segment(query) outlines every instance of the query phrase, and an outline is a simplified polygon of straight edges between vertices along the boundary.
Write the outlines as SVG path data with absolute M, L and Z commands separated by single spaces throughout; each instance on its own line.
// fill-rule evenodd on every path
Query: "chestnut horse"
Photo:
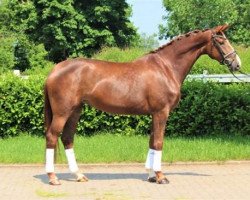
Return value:
M 161 161 L 164 135 L 166 123 L 170 112 L 175 108 L 180 99 L 180 90 L 183 82 L 196 60 L 202 55 L 205 54 L 225 65 L 232 71 L 238 70 L 241 64 L 240 59 L 227 39 L 224 32 L 228 27 L 228 24 L 211 29 L 201 30 L 196 30 L 177 37 L 165 45 L 153 51 L 134 61 L 125 63 L 108 62 L 104 61 L 80 58 L 63 61 L 56 65 L 48 77 L 45 86 L 45 115 L 46 137 L 46 163 L 45 168 L 49 178 L 49 183 L 53 185 L 59 185 L 60 183 L 55 174 L 54 169 L 54 153 L 60 134 L 65 150 L 70 170 L 76 177 L 76 181 L 85 181 L 89 180 L 79 172 L 73 149 L 73 139 L 76 126 L 80 116 L 82 105 L 86 103 L 96 108 L 106 112 L 118 114 L 145 115 L 152 115 L 152 126 L 149 144 L 149 149 L 145 166 L 149 172 L 148 181 L 163 184 L 169 183 L 167 179 L 162 172 L 161 167 Z

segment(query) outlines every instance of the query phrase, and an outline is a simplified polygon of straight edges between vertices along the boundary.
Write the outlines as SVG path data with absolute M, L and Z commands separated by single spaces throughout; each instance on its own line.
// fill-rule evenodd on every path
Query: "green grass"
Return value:
M 228 137 L 224 136 L 222 137 L 190 138 L 170 138 L 166 137 L 164 141 L 163 161 L 167 162 L 188 161 L 215 161 L 238 160 L 250 160 L 250 137 L 244 137 L 240 136 Z M 143 162 L 145 161 L 148 148 L 148 136 L 126 136 L 106 134 L 99 134 L 91 137 L 75 137 L 75 146 L 76 156 L 79 163 L 102 163 L 125 162 Z M 1 154 L 0 159 L 0 163 L 44 163 L 44 158 L 45 142 L 44 138 L 26 135 L 0 140 L 0 150 Z M 60 145 L 61 156 L 59 156 L 59 163 L 65 163 L 65 158 L 62 145 Z

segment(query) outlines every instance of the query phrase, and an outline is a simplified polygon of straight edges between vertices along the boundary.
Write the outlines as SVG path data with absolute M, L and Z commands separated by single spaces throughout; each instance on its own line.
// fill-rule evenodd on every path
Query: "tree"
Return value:
M 13 69 L 18 69 L 22 71 L 30 68 L 34 66 L 39 66 L 44 67 L 50 62 L 46 61 L 47 53 L 42 44 L 31 42 L 25 33 L 25 30 L 30 30 L 34 25 L 36 18 L 36 14 L 34 11 L 34 7 L 32 3 L 28 1 L 24 4 L 18 4 L 17 1 L 2 0 L 0 3 L 0 41 L 1 45 L 0 50 L 2 52 L 0 55 L 0 71 L 3 72 Z M 15 20 L 16 17 L 20 17 L 20 20 Z
M 237 4 L 237 11 L 238 13 L 237 18 L 232 25 L 233 26 L 229 29 L 230 39 L 235 42 L 240 44 L 244 44 L 246 46 L 250 46 L 250 1 L 248 0 L 234 0 L 233 2 L 236 6 Z
M 138 43 L 139 44 L 135 45 L 146 51 L 149 51 L 154 49 L 158 47 L 159 47 L 159 43 L 157 39 L 157 34 L 147 35 L 145 34 L 147 33 L 144 33 L 140 34 L 140 39 L 139 37 Z
M 15 64 L 14 50 L 13 43 L 15 42 L 15 38 L 10 34 L 6 34 L 4 33 L 0 30 L 0 66 L 0 74 L 6 71 L 14 68 Z
M 228 37 L 234 42 L 240 44 L 250 45 L 250 19 L 249 15 L 250 11 L 249 1 L 243 0 L 188 0 L 190 1 L 182 0 L 178 0 L 174 1 L 170 0 L 164 0 L 164 5 L 168 14 L 165 16 L 166 24 L 160 26 L 160 38 L 171 38 L 177 35 L 196 29 L 212 28 L 218 25 L 226 23 L 232 25 L 228 32 Z
M 125 0 L 55 0 L 51 1 L 43 0 L 28 0 L 24 1 L 14 0 L 5 0 L 7 4 L 4 14 L 4 18 L 0 19 L 0 25 L 3 25 L 12 31 L 25 33 L 34 43 L 43 43 L 46 49 L 49 53 L 49 59 L 57 62 L 67 58 L 82 55 L 89 56 L 100 49 L 103 46 L 112 46 L 125 47 L 130 45 L 136 36 L 136 30 L 129 20 L 131 9 Z

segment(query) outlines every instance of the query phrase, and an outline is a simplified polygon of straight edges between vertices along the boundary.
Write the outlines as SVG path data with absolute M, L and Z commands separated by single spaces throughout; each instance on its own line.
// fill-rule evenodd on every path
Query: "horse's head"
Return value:
M 220 62 L 220 63 L 228 66 L 231 71 L 236 71 L 240 69 L 241 65 L 241 61 L 239 57 L 234 49 L 226 37 L 224 33 L 224 31 L 230 26 L 226 25 L 221 25 L 223 26 L 218 26 L 213 29 L 212 30 L 212 34 L 211 41 L 209 47 L 208 54 L 211 58 L 215 59 Z

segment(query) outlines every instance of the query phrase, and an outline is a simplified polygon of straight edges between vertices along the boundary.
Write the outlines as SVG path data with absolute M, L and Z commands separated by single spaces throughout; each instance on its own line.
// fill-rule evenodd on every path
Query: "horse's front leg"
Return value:
M 151 182 L 156 182 L 160 184 L 165 184 L 169 183 L 169 182 L 162 172 L 161 167 L 161 163 L 163 144 L 164 135 L 166 124 L 166 123 L 169 113 L 168 109 L 163 110 L 163 111 L 156 113 L 152 115 L 152 127 L 150 139 L 149 144 L 149 149 L 145 166 L 149 173 L 148 181 Z

